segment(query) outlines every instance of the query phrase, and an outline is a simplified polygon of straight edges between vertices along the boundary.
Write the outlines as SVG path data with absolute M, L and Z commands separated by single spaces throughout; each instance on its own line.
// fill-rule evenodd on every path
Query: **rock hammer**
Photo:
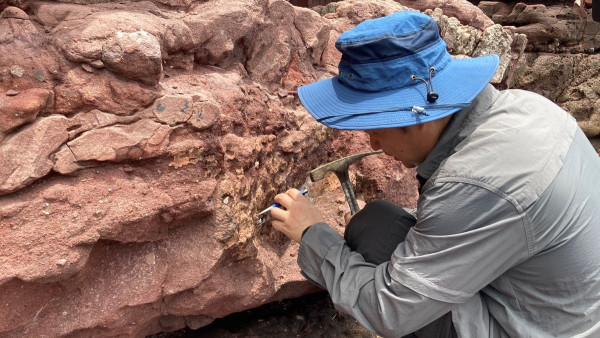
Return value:
M 324 178 L 328 172 L 333 172 L 338 178 L 341 184 L 352 214 L 353 215 L 360 210 L 359 208 L 349 176 L 348 171 L 349 166 L 356 161 L 366 156 L 381 153 L 383 151 L 378 151 L 368 152 L 351 155 L 322 165 L 317 168 L 312 170 L 309 174 L 312 181 L 316 182 Z

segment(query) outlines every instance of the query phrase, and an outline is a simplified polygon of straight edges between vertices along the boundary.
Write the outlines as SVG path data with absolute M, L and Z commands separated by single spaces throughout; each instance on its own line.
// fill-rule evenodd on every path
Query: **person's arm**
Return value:
M 396 337 L 408 334 L 415 331 L 449 311 L 454 304 L 436 301 L 411 290 L 396 281 L 392 280 L 388 271 L 389 267 L 389 261 L 378 266 L 365 262 L 360 254 L 350 251 L 342 237 L 325 223 L 317 223 L 308 230 L 302 240 L 298 255 L 298 262 L 305 277 L 329 291 L 332 301 L 337 309 L 352 316 L 360 323 L 372 332 L 385 337 Z
M 298 259 L 303 274 L 329 291 L 336 308 L 351 315 L 371 331 L 383 336 L 398 336 L 413 332 L 450 310 L 457 304 L 463 303 L 505 271 L 528 257 L 526 226 L 521 214 L 505 197 L 482 187 L 464 183 L 443 183 L 427 190 L 419 206 L 418 222 L 408 235 L 405 242 L 399 245 L 389 262 L 376 266 L 364 262 L 361 256 L 348 248 L 340 235 L 323 223 L 313 225 L 302 238 Z

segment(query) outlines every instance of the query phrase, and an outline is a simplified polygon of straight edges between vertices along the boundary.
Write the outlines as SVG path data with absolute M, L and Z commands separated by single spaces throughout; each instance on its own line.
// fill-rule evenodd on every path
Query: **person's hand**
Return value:
M 348 212 L 344 214 L 344 219 L 346 227 L 347 226 L 353 216 L 351 213 L 352 212 Z M 359 210 L 362 210 L 366 204 L 367 203 L 362 200 L 358 199 L 357 201 L 358 207 L 359 205 Z
M 291 189 L 283 193 L 279 194 L 274 198 L 275 202 L 281 204 L 282 208 L 275 208 L 271 209 L 272 223 L 273 228 L 281 232 L 294 241 L 300 242 L 302 236 L 302 232 L 308 227 L 319 222 L 325 222 L 321 213 L 311 202 L 296 189 Z

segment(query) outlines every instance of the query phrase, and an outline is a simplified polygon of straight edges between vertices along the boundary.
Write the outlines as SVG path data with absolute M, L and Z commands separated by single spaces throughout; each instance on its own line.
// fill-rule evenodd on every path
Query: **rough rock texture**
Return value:
M 469 1 L 465 0 L 399 0 L 398 2 L 408 7 L 423 11 L 430 9 L 439 8 L 448 16 L 458 19 L 462 24 L 471 26 L 480 30 L 484 30 L 495 23 L 481 10 L 477 7 L 473 6 Z
M 198 328 L 228 314 L 276 300 L 302 295 L 317 290 L 300 275 L 295 263 L 297 246 L 272 229 L 267 218 L 257 218 L 256 213 L 271 204 L 274 195 L 289 188 L 308 187 L 310 196 L 334 227 L 343 232 L 342 216 L 349 209 L 335 175 L 314 184 L 307 180 L 308 171 L 332 159 L 370 149 L 364 133 L 332 131 L 315 122 L 302 108 L 294 91 L 299 85 L 336 74 L 339 54 L 332 44 L 341 33 L 360 22 L 414 6 L 436 17 L 452 53 L 459 57 L 500 53 L 502 65 L 493 81 L 499 86 L 533 83 L 542 71 L 533 69 L 528 76 L 515 77 L 515 67 L 538 63 L 537 58 L 520 57 L 530 43 L 517 28 L 494 24 L 481 15 L 483 11 L 465 1 L 439 2 L 348 0 L 308 9 L 277 0 L 218 0 L 195 2 L 188 0 L 164 0 L 132 2 L 75 1 L 53 2 L 13 0 L 0 3 L 0 198 L 0 336 L 140 336 L 188 327 Z M 405 206 L 414 206 L 417 197 L 413 171 L 401 167 L 383 155 L 367 157 L 350 168 L 359 198 L 385 198 Z M 573 90 L 568 85 L 560 94 L 580 94 L 573 107 L 590 134 L 598 125 L 594 121 L 598 90 L 591 55 L 573 56 L 574 69 L 590 75 Z
M 301 276 L 295 263 L 297 246 L 273 231 L 267 219 L 257 219 L 256 212 L 271 204 L 274 195 L 291 187 L 310 186 L 311 196 L 340 230 L 347 205 L 334 176 L 316 184 L 307 183 L 307 172 L 326 161 L 353 152 L 368 149 L 366 136 L 349 133 L 333 141 L 336 134 L 317 123 L 302 109 L 295 94 L 296 87 L 322 75 L 324 49 L 329 48 L 332 23 L 311 9 L 296 7 L 285 1 L 239 1 L 204 2 L 64 3 L 26 1 L 3 3 L 0 24 L 0 225 L 0 336 L 139 336 L 186 327 L 200 328 L 217 318 L 275 300 L 297 296 L 317 290 Z M 367 199 L 379 195 L 409 205 L 415 202 L 414 173 L 399 167 L 384 177 L 375 172 L 393 162 L 387 158 L 373 158 L 356 165 L 353 171 L 358 193 Z M 348 17 L 339 19 L 347 26 L 353 25 Z M 377 7 L 396 6 L 392 1 Z M 349 148 L 344 140 L 355 139 Z

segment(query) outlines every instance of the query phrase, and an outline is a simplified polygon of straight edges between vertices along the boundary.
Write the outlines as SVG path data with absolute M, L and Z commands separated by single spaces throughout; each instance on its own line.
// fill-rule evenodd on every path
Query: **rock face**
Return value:
M 332 44 L 342 32 L 367 19 L 378 17 L 412 6 L 435 17 L 451 51 L 457 58 L 498 53 L 503 63 L 493 81 L 499 86 L 529 86 L 545 73 L 532 67 L 517 78 L 515 69 L 541 62 L 530 55 L 521 55 L 532 46 L 525 33 L 485 17 L 483 10 L 465 2 L 348 0 L 335 3 L 320 2 L 313 10 L 277 0 L 214 0 L 201 2 L 169 0 L 133 2 L 72 1 L 54 2 L 18 0 L 0 3 L 0 246 L 0 336 L 140 336 L 188 327 L 199 328 L 222 316 L 273 301 L 316 291 L 300 274 L 295 262 L 297 246 L 271 228 L 269 220 L 256 217 L 257 212 L 271 204 L 273 196 L 287 189 L 305 187 L 333 226 L 343 232 L 342 215 L 349 210 L 335 175 L 313 184 L 307 180 L 309 170 L 331 160 L 370 148 L 365 134 L 327 130 L 306 113 L 295 94 L 297 86 L 336 74 L 340 55 Z M 385 156 L 369 156 L 350 168 L 357 195 L 364 199 L 385 198 L 405 206 L 414 206 L 417 194 L 413 171 L 401 167 Z M 594 119 L 598 92 L 592 55 L 572 55 L 573 69 L 588 75 L 580 80 L 576 91 L 569 86 L 560 92 L 580 95 L 572 107 L 591 136 L 598 125 Z M 567 67 L 553 67 L 545 70 L 573 78 Z

